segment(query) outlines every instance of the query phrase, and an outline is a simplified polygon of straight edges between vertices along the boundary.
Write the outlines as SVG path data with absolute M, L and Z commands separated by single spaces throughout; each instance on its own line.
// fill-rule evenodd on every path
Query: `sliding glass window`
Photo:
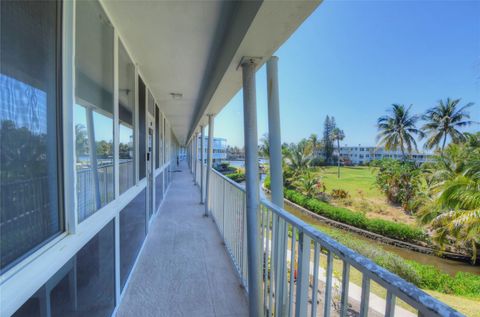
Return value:
M 80 222 L 114 199 L 114 188 L 113 117 L 113 28 L 98 2 L 88 1 L 76 1 L 76 104 L 74 113 L 76 138 L 75 142 L 76 150 L 77 184 L 78 217 Z
M 126 50 L 120 41 L 119 43 L 118 54 L 118 71 L 119 77 L 118 81 L 119 111 L 119 188 L 121 194 L 134 185 L 135 181 L 135 173 L 134 154 L 135 148 L 134 139 L 135 91 L 135 67 L 128 55 Z
M 0 270 L 2 273 L 63 231 L 61 168 L 61 134 L 62 127 L 60 123 L 61 111 L 61 33 L 60 3 L 53 1 L 46 2 L 24 1 L 1 1 L 0 6 L 0 153 Z

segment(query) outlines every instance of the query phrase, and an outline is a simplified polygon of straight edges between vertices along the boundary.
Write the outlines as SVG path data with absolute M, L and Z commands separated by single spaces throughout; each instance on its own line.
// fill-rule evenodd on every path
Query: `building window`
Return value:
M 159 120 L 160 113 L 159 109 L 157 105 L 155 105 L 156 110 L 155 115 L 155 141 L 156 149 L 155 154 L 156 152 L 155 159 L 155 167 L 158 168 L 160 167 L 160 142 L 161 144 L 160 135 L 160 118 Z
M 118 55 L 118 76 L 119 126 L 119 189 L 121 194 L 131 187 L 135 184 L 135 166 L 134 162 L 135 142 L 134 132 L 135 100 L 135 67 L 128 55 L 126 50 L 119 40 Z
M 0 67 L 0 233 L 0 272 L 4 272 L 63 231 L 62 191 L 61 174 L 61 90 L 61 6 L 58 2 L 8 1 L 1 1 L 0 8 Z
M 17 310 L 13 317 L 52 316 L 70 317 L 79 316 L 104 317 L 112 315 L 115 304 L 115 253 L 114 222 L 111 221 L 99 232 L 60 269 L 50 279 L 45 285 L 41 286 L 39 290 Z M 46 306 L 50 307 L 51 314 L 45 314 Z
M 146 99 L 146 86 L 140 76 L 138 79 L 138 101 L 139 113 L 138 111 L 139 117 L 139 178 L 140 180 L 146 177 L 146 103 L 145 105 Z
M 114 181 L 113 124 L 113 28 L 98 2 L 84 1 L 77 1 L 76 6 L 76 104 L 74 115 L 76 138 L 78 219 L 82 221 L 114 199 Z

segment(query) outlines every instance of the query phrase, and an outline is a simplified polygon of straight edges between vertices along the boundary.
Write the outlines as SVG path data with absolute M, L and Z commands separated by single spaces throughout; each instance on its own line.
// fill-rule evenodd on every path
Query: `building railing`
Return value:
M 79 217 L 79 219 L 84 219 L 96 211 L 95 192 L 94 174 L 92 168 L 78 169 L 77 176 L 77 206 Z M 113 175 L 114 171 L 114 164 L 108 164 L 97 167 L 98 175 L 100 195 L 101 206 L 114 199 L 114 179 Z M 133 186 L 134 182 L 134 164 L 133 160 L 127 160 L 119 162 L 119 175 L 120 193 Z
M 263 264 L 261 269 L 263 286 L 262 290 L 264 311 L 264 316 L 328 316 L 332 315 L 347 316 L 458 316 L 463 316 L 450 307 L 432 297 L 416 287 L 338 242 L 265 199 L 261 199 L 259 211 L 259 242 Z M 248 290 L 246 219 L 245 189 L 216 171 L 211 169 L 209 206 L 212 216 L 225 243 L 226 248 L 244 287 Z

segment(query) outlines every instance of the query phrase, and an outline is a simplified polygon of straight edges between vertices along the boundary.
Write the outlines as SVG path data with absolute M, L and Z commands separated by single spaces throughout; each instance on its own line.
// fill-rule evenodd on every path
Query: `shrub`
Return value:
M 405 224 L 392 222 L 387 220 L 379 219 L 369 219 L 363 213 L 355 212 L 345 208 L 332 206 L 315 198 L 309 198 L 294 190 L 285 189 L 284 194 L 285 198 L 313 212 L 333 220 L 338 221 L 362 229 L 369 231 L 388 237 L 405 241 L 413 242 L 418 241 L 425 240 L 426 236 L 424 232 L 421 230 Z
M 350 196 L 348 192 L 348 191 L 341 189 L 332 189 L 331 194 L 330 194 L 332 198 L 337 199 L 344 199 L 349 197 Z
M 417 205 L 410 203 L 410 202 L 415 200 L 421 189 L 422 176 L 421 171 L 413 162 L 390 159 L 383 159 L 374 163 L 378 168 L 376 179 L 376 185 L 386 196 L 389 201 L 395 204 L 399 204 L 407 211 L 416 211 Z
M 270 184 L 271 180 L 270 179 L 270 175 L 267 175 L 264 180 L 264 186 L 265 188 L 270 189 Z
M 454 277 L 441 271 L 437 268 L 431 265 L 426 265 L 418 263 L 414 261 L 407 261 L 410 264 L 420 277 L 419 283 L 417 285 L 422 288 L 434 290 L 444 293 L 449 294 L 473 296 L 480 296 L 480 275 L 464 272 L 457 272 Z
M 475 274 L 459 272 L 453 276 L 445 273 L 432 265 L 421 264 L 412 260 L 407 260 L 398 255 L 386 250 L 372 242 L 369 242 L 358 239 L 352 234 L 328 228 L 318 228 L 323 231 L 333 238 L 349 248 L 370 259 L 377 264 L 406 280 L 421 288 L 438 291 L 442 293 L 459 295 L 464 296 L 480 297 L 480 276 Z
M 225 176 L 232 180 L 236 182 L 240 182 L 245 181 L 245 174 L 243 173 L 232 173 L 230 174 L 225 175 Z

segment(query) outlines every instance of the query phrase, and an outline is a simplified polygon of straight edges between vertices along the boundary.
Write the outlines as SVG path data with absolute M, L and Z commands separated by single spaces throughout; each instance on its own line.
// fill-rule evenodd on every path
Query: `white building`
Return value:
M 217 164 L 221 163 L 221 161 L 225 161 L 227 158 L 227 140 L 224 138 L 213 138 L 212 155 L 212 161 L 214 165 Z M 204 141 L 204 160 L 206 164 L 207 159 L 208 137 L 209 136 L 205 136 Z M 199 137 L 197 142 L 198 146 L 198 154 L 200 157 L 201 141 L 201 137 Z
M 344 146 L 340 148 L 340 153 L 343 160 L 347 163 L 349 162 L 354 165 L 359 165 L 366 164 L 374 160 L 378 160 L 386 158 L 397 159 L 402 159 L 404 154 L 399 150 L 394 151 L 390 150 L 390 151 L 382 147 L 366 146 L 359 145 L 357 146 Z M 414 152 L 409 159 L 414 161 L 418 163 L 423 163 L 427 161 L 431 160 L 432 156 L 431 154 L 419 152 Z M 337 155 L 337 150 L 335 150 L 334 154 Z

